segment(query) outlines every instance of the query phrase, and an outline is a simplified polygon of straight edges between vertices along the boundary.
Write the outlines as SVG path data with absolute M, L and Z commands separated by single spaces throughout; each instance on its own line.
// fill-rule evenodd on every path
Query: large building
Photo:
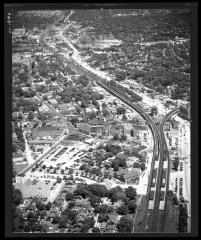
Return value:
M 20 28 L 18 29 L 14 29 L 13 34 L 15 36 L 21 36 L 25 34 L 25 29 L 24 28 Z

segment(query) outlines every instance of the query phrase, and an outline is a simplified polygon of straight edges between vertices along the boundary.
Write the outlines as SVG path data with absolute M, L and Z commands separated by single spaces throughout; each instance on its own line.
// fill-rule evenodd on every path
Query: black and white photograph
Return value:
M 17 5 L 6 12 L 7 31 L 11 39 L 11 64 L 9 69 L 11 77 L 11 125 L 10 151 L 12 170 L 11 185 L 12 233 L 25 234 L 75 234 L 136 233 L 191 233 L 192 223 L 191 210 L 193 173 L 191 171 L 192 160 L 191 149 L 192 142 L 191 131 L 193 122 L 191 118 L 192 77 L 191 64 L 192 10 L 190 6 L 163 8 L 126 6 L 84 7 L 59 7 L 59 3 L 53 8 L 44 7 L 24 8 Z

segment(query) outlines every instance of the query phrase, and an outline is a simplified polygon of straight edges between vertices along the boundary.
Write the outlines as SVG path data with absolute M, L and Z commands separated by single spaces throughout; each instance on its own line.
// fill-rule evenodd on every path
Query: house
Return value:
M 172 128 L 178 130 L 179 126 L 180 123 L 177 121 L 173 121 L 172 124 Z
M 18 140 L 18 138 L 15 132 L 12 132 L 12 140 L 13 142 L 17 142 Z
M 128 123 L 124 124 L 124 134 L 126 135 L 130 135 L 131 131 L 133 128 L 131 123 Z
M 89 134 L 90 130 L 90 125 L 87 123 L 77 123 L 77 126 L 78 130 L 79 130 L 85 133 Z
M 66 128 L 65 126 L 48 126 L 44 127 L 39 127 L 36 129 L 32 129 L 32 134 L 33 138 L 38 137 L 42 137 L 46 136 L 57 137 L 61 135 L 62 133 Z
M 107 222 L 102 222 L 100 225 L 100 230 L 105 230 L 107 226 Z
M 19 29 L 14 29 L 13 34 L 13 35 L 17 35 L 20 36 L 25 34 L 25 29 L 23 28 L 17 28 Z
M 108 214 L 109 219 L 112 223 L 117 224 L 119 222 L 117 218 L 118 216 L 119 215 L 115 212 L 110 212 L 112 213 Z
M 113 115 L 110 110 L 109 112 L 108 110 L 108 114 L 106 115 L 106 119 L 107 121 L 111 121 L 113 119 Z
M 59 104 L 60 112 L 60 113 L 65 115 L 66 113 L 66 115 L 75 114 L 76 113 L 76 109 L 75 108 L 72 104 L 68 103 L 62 103 L 64 104 Z
M 103 127 L 101 126 L 91 126 L 90 129 L 90 133 L 93 135 L 98 136 L 102 136 L 103 132 Z
M 112 125 L 110 126 L 110 130 L 109 131 L 111 135 L 116 134 L 114 133 L 123 134 L 124 130 L 124 125 L 120 124 L 116 124 L 118 125 Z
M 124 176 L 125 180 L 126 183 L 128 184 L 133 183 L 137 183 L 138 180 L 139 182 L 139 178 L 141 171 L 141 169 L 137 168 L 133 168 L 132 171 L 129 171 L 127 170 Z
M 89 122 L 89 123 L 91 126 L 92 127 L 102 127 L 104 123 L 104 120 L 102 119 L 94 119 Z
M 109 232 L 114 233 L 118 230 L 117 229 L 115 225 L 108 225 L 106 228 L 106 232 Z
M 51 220 L 55 217 L 60 215 L 60 212 L 58 208 L 56 207 L 54 207 L 51 209 L 50 210 L 47 214 L 47 218 L 51 218 Z
M 170 125 L 168 124 L 164 124 L 163 128 L 165 132 L 166 131 L 170 131 Z
M 85 217 L 81 216 L 83 215 L 78 215 L 77 219 L 77 223 L 82 222 L 85 220 Z
M 110 125 L 109 123 L 104 123 L 103 126 L 103 133 L 106 137 L 107 136 L 109 135 Z

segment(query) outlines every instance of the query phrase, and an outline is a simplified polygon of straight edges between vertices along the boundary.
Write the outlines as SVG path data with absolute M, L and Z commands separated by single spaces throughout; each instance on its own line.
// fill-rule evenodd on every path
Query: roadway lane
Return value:
M 159 223 L 152 226 L 152 231 L 157 232 L 163 232 L 164 230 L 165 221 L 165 217 L 167 213 L 167 192 L 169 189 L 169 180 L 170 166 L 170 162 L 169 153 L 163 129 L 165 123 L 168 119 L 179 111 L 179 108 L 176 108 L 168 113 L 163 119 L 159 126 L 160 136 L 161 134 L 161 141 L 160 156 L 161 160 L 160 171 L 161 173 L 163 168 L 163 163 L 164 161 L 168 161 L 167 166 L 165 191 L 164 199 L 165 199 L 164 211 L 160 211 L 159 208 L 156 207 L 156 212 L 158 208 L 158 210 L 159 218 L 157 222 Z M 160 188 L 158 188 L 159 194 L 160 192 Z M 160 200 L 159 199 L 157 204 L 159 204 Z M 162 178 L 162 176 L 159 177 Z

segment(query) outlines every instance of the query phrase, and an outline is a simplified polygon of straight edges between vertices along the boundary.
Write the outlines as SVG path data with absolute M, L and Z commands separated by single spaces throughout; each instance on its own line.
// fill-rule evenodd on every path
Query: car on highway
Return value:
M 161 191 L 160 194 L 160 201 L 163 201 L 164 199 L 165 191 Z
M 165 187 L 166 181 L 166 171 L 168 170 L 164 169 L 162 171 L 162 178 L 161 183 L 161 187 Z
M 152 176 L 152 180 L 151 187 L 155 187 L 156 183 L 156 179 L 157 169 L 153 169 Z
M 150 191 L 149 196 L 149 200 L 153 200 L 154 198 L 154 191 Z

